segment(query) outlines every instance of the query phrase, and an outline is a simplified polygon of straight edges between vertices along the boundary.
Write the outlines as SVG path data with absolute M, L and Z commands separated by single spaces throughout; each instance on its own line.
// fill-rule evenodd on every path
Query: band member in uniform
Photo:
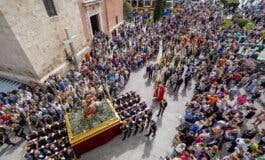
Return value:
M 28 141 L 27 145 L 26 146 L 27 153 L 28 152 L 32 151 L 38 148 L 39 147 L 37 141 L 33 141 L 35 140 L 32 141 Z
M 186 89 L 189 83 L 192 78 L 192 76 L 191 72 L 188 71 L 185 75 L 185 79 L 184 80 L 185 86 L 184 86 Z
M 27 140 L 31 140 L 36 138 L 39 137 L 38 132 L 36 131 L 30 131 L 27 136 Z
M 145 112 L 145 117 L 147 121 L 146 129 L 147 127 L 148 129 L 150 122 L 150 121 L 152 118 L 153 113 L 152 112 L 150 108 L 148 108 Z
M 66 155 L 66 159 L 72 160 L 76 160 L 77 159 L 74 151 L 72 148 L 67 148 Z
M 24 130 L 22 126 L 16 123 L 13 123 L 12 125 L 13 131 L 14 131 L 16 136 L 24 138 L 26 141 L 26 133 L 25 135 Z
M 140 103 L 140 105 L 143 111 L 144 110 L 147 108 L 147 103 L 146 105 L 145 101 L 144 101 Z
M 165 88 L 160 82 L 156 87 L 155 89 L 154 96 L 158 101 L 160 101 L 164 99 L 164 96 Z
M 127 127 L 128 133 L 127 138 L 129 138 L 134 127 L 135 123 L 135 122 L 131 117 L 128 121 Z
M 159 111 L 157 115 L 158 118 L 160 115 L 163 116 L 164 111 L 167 106 L 167 101 L 164 99 L 160 102 L 160 106 Z
M 142 119 L 141 123 L 141 127 L 140 132 L 141 134 L 143 132 L 145 125 L 146 118 L 144 113 L 143 111 L 140 115 L 141 119 Z
M 131 117 L 132 116 L 131 113 L 130 113 L 126 111 L 125 112 L 125 119 L 127 119 Z
M 30 122 L 30 124 L 36 128 L 41 128 L 42 126 L 40 120 L 39 121 L 38 117 L 34 116 L 30 116 L 29 118 Z
M 126 114 L 125 111 L 120 111 L 122 112 L 118 112 L 119 116 L 121 120 L 122 121 L 123 121 L 127 118 L 125 118 Z
M 179 74 L 176 80 L 176 82 L 174 90 L 173 89 L 174 92 L 179 90 L 180 87 L 183 82 L 183 79 L 181 74 Z
M 150 133 L 154 134 L 152 136 L 153 138 L 156 134 L 157 126 L 156 127 L 156 122 L 152 119 L 150 122 L 150 124 L 149 133 L 144 136 L 148 137 L 152 134 Z
M 43 119 L 46 124 L 52 124 L 53 123 L 53 119 L 51 115 L 50 115 L 47 114 L 43 116 Z
M 135 119 L 136 122 L 135 127 L 134 135 L 136 135 L 138 131 L 139 128 L 142 128 L 142 124 L 141 126 L 142 122 L 142 117 L 141 119 L 140 115 L 137 115 Z
M 125 140 L 127 136 L 128 132 L 127 125 L 127 121 L 123 121 L 121 128 L 123 135 L 123 136 L 122 140 Z
M 0 134 L 0 146 L 6 143 L 6 144 L 11 145 L 13 145 L 14 147 L 15 143 L 12 143 L 9 138 L 9 137 L 6 132 L 7 131 L 1 131 Z

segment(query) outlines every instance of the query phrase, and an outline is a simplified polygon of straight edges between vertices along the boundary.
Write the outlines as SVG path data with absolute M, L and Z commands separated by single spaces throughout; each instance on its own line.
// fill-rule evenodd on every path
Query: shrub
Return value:
M 250 22 L 246 19 L 242 18 L 240 18 L 239 20 L 238 18 L 236 25 L 237 23 L 239 27 L 242 28 L 248 23 Z
M 256 27 L 253 23 L 249 22 L 246 24 L 247 29 L 254 30 L 256 29 Z
M 236 9 L 239 5 L 240 4 L 239 0 L 221 0 L 221 1 L 224 5 L 226 7 L 233 7 L 233 9 Z
M 235 10 L 239 5 L 240 4 L 238 0 L 233 1 L 235 2 L 230 2 L 228 3 L 228 7 L 233 7 Z
M 246 26 L 248 30 L 249 29 L 253 30 L 256 29 L 256 26 L 249 21 L 248 19 L 244 19 L 242 15 L 238 14 L 234 14 L 232 18 L 232 22 L 242 28 Z
M 230 24 L 229 19 L 225 18 L 223 20 L 225 24 L 225 27 L 228 28 L 230 27 Z
M 125 18 L 129 16 L 128 15 L 132 12 L 132 7 L 130 3 L 126 0 L 123 0 L 123 13 Z
M 164 10 L 166 6 L 166 0 L 156 0 L 155 2 L 154 17 L 153 17 L 155 22 L 159 20 L 163 15 Z
M 151 18 L 146 21 L 146 25 L 149 24 L 150 24 L 154 23 L 154 19 L 152 18 Z
M 241 18 L 243 18 L 243 16 L 239 14 L 234 14 L 232 18 L 233 23 L 234 21 L 235 20 Z

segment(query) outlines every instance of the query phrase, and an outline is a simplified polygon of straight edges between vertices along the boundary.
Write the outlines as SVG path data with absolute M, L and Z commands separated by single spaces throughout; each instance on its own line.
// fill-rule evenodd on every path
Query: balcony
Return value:
M 100 3 L 103 1 L 101 0 L 83 0 L 83 5 L 86 6 L 87 6 Z

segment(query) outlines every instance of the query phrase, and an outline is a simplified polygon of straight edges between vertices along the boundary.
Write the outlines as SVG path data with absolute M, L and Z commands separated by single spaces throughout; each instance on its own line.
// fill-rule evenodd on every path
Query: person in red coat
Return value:
M 165 88 L 162 84 L 158 84 L 155 89 L 154 93 L 154 97 L 157 98 L 158 101 L 160 101 L 164 99 Z
M 0 122 L 3 124 L 7 124 L 7 123 L 11 122 L 12 118 L 13 117 L 9 114 L 4 114 L 0 116 L 1 120 Z

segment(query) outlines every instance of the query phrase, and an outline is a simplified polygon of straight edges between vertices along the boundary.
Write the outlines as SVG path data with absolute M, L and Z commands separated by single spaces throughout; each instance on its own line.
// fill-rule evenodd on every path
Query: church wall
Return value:
M 110 31 L 117 27 L 123 20 L 123 0 L 102 0 L 104 1 L 103 6 L 103 8 L 107 8 L 104 10 L 103 11 L 106 18 L 107 20 L 108 18 L 108 22 L 109 23 L 105 24 L 106 29 L 106 33 L 110 34 Z M 116 16 L 118 16 L 118 23 L 116 23 Z
M 0 17 L 0 45 L 1 49 L 0 54 L 0 76 L 10 77 L 12 79 L 20 79 L 24 81 L 33 80 L 39 82 L 43 82 L 50 75 L 56 72 L 65 71 L 69 68 L 70 64 L 66 61 L 65 50 L 71 55 L 69 45 L 65 46 L 63 43 L 66 39 L 64 28 L 68 28 L 72 36 L 75 35 L 76 37 L 73 43 L 76 54 L 77 53 L 78 61 L 88 51 L 92 41 L 93 36 L 89 16 L 99 12 L 101 28 L 105 33 L 110 34 L 113 29 L 118 26 L 116 22 L 116 16 L 118 16 L 118 24 L 123 21 L 123 0 L 99 0 L 100 3 L 96 3 L 91 6 L 87 6 L 84 0 L 53 0 L 57 14 L 56 16 L 49 17 L 44 5 L 43 0 L 1 0 L 0 3 L 1 12 Z
M 29 60 L 22 48 L 22 47 L 19 42 L 12 30 L 10 26 L 7 22 L 1 11 L 0 12 L 0 63 L 0 75 L 7 77 L 11 73 L 16 76 L 25 77 L 29 76 L 34 78 L 38 77 L 32 65 L 31 65 Z
M 65 66 L 66 59 L 63 42 L 66 38 L 64 28 L 68 28 L 71 34 L 77 36 L 76 40 L 74 40 L 74 47 L 76 53 L 82 50 L 84 53 L 87 46 L 87 42 L 85 38 L 78 5 L 76 0 L 54 0 L 57 16 L 49 17 L 42 0 L 0 0 L 0 7 L 5 19 L 15 36 L 17 43 L 12 43 L 8 46 L 1 46 L 1 50 L 8 50 L 11 48 L 10 52 L 21 57 L 26 64 L 17 64 L 25 67 L 16 71 L 24 72 L 22 74 L 31 77 L 35 74 L 34 78 L 39 80 L 51 73 L 57 68 L 63 65 Z M 11 54 L 5 55 L 5 56 L 12 60 L 11 64 L 15 65 L 20 62 L 12 57 Z M 69 45 L 66 49 L 70 53 Z M 21 68 L 17 66 L 13 68 Z M 30 74 L 27 69 L 31 72 Z M 33 66 L 33 70 L 31 66 Z M 14 49 L 19 48 L 21 49 Z

